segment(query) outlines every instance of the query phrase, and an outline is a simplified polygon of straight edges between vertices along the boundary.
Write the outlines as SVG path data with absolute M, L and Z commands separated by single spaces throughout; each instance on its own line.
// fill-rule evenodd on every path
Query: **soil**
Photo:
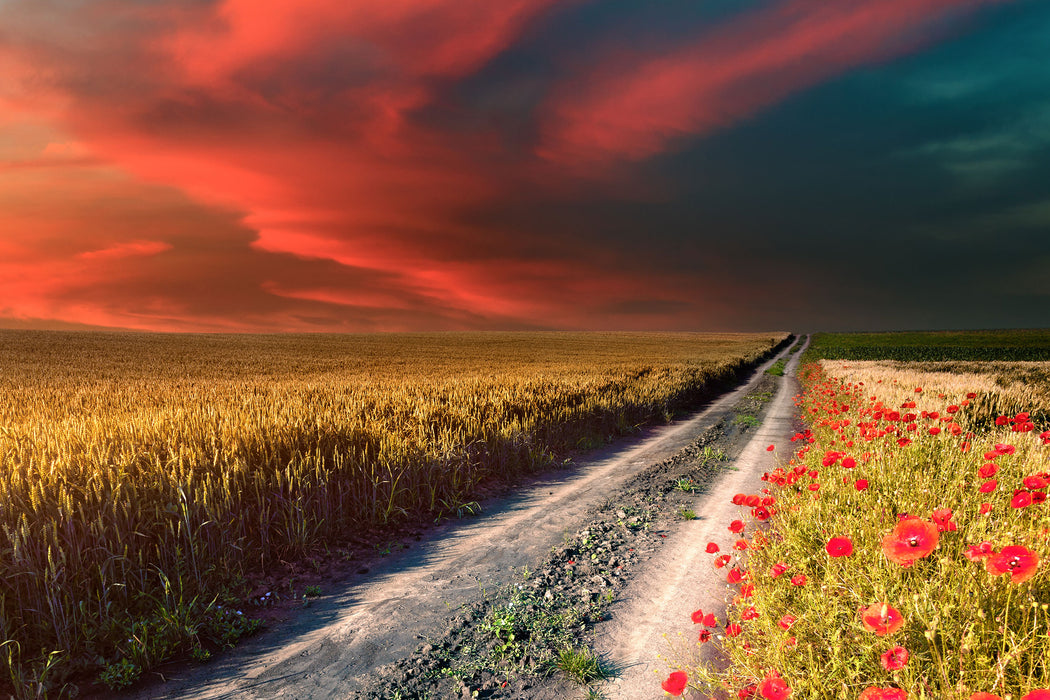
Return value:
M 763 374 L 771 359 L 742 384 L 685 420 L 654 428 L 588 456 L 585 462 L 518 486 L 513 495 L 482 500 L 479 515 L 467 512 L 428 531 L 408 530 L 366 559 L 346 552 L 339 566 L 319 565 L 301 575 L 298 587 L 318 586 L 322 595 L 269 609 L 271 628 L 203 666 L 163 670 L 128 697 L 144 700 L 193 697 L 245 700 L 260 698 L 522 698 L 537 700 L 588 696 L 616 698 L 662 698 L 658 676 L 669 668 L 660 656 L 688 662 L 697 652 L 689 614 L 698 607 L 721 614 L 725 588 L 704 551 L 707 541 L 731 544 L 725 524 L 737 516 L 729 498 L 738 491 L 758 491 L 760 473 L 772 468 L 777 454 L 790 454 L 790 438 L 797 428 L 793 415 L 794 378 Z M 602 681 L 581 671 L 575 681 L 557 667 L 585 658 L 589 649 L 598 651 Z M 798 358 L 795 353 L 788 365 L 789 376 Z

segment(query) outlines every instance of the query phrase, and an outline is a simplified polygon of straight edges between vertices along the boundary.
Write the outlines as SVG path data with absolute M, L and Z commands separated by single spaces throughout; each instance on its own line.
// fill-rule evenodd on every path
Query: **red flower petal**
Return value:
M 833 558 L 848 556 L 853 553 L 853 543 L 848 537 L 832 537 L 825 547 L 828 554 Z
M 661 686 L 663 690 L 669 693 L 673 696 L 681 696 L 688 681 L 688 675 L 683 671 L 675 671 L 670 673 L 668 678 L 662 682 Z

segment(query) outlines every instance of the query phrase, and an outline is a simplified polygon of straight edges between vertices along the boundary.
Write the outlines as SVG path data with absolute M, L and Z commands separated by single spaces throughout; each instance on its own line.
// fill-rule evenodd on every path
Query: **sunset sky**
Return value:
M 260 332 L 516 329 L 731 330 L 834 330 L 1050 327 L 1050 1 L 1023 0 L 0 0 L 0 327 Z

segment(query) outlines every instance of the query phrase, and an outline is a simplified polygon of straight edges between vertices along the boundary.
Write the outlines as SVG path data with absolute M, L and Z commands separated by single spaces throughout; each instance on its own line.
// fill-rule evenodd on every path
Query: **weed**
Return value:
M 581 685 L 587 685 L 595 681 L 607 678 L 607 674 L 603 668 L 600 657 L 591 650 L 586 648 L 565 648 L 559 652 L 556 666 L 570 679 Z
M 675 482 L 674 487 L 676 489 L 685 492 L 695 492 L 696 487 L 692 480 L 688 478 L 680 478 Z
M 786 365 L 786 358 L 781 358 L 771 365 L 764 373 L 776 376 L 784 376 Z
M 690 509 L 684 508 L 677 512 L 681 518 L 685 520 L 692 520 L 696 519 L 697 515 L 695 511 Z
M 734 423 L 744 426 L 745 428 L 759 425 L 759 420 L 756 416 L 748 414 L 740 414 L 735 417 Z
M 114 663 L 108 664 L 99 675 L 99 680 L 112 690 L 120 690 L 130 686 L 140 677 L 142 670 L 136 664 L 125 658 Z

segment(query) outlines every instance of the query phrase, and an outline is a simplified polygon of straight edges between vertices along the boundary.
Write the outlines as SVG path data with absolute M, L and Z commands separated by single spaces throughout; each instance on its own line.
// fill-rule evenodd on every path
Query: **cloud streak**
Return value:
M 664 54 L 653 56 L 611 55 L 586 75 L 564 86 L 549 103 L 539 155 L 571 167 L 620 159 L 642 159 L 673 147 L 675 142 L 733 124 L 778 101 L 857 66 L 879 62 L 914 50 L 938 38 L 945 22 L 983 5 L 1003 0 L 863 0 L 852 2 L 827 2 L 823 0 L 788 0 L 749 12 L 711 30 L 697 40 Z

